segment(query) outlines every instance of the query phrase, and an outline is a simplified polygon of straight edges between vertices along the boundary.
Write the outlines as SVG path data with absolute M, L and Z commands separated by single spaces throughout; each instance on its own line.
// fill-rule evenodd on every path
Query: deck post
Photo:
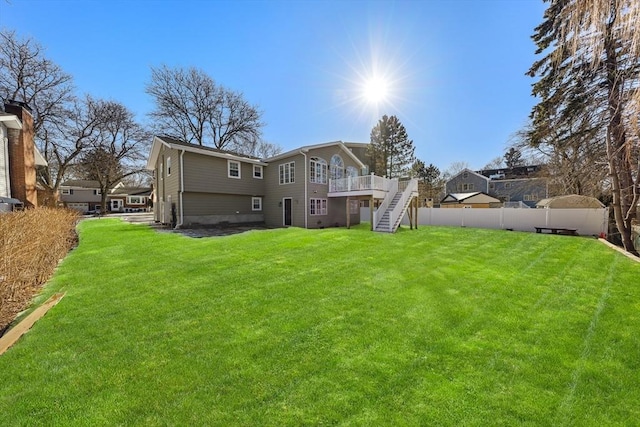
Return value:
M 415 228 L 417 231 L 418 227 L 418 213 L 419 209 L 418 202 L 418 198 L 416 197 L 414 198 L 415 210 Z
M 347 229 L 350 229 L 350 198 L 348 197 L 346 197 L 346 223 Z
M 372 232 L 374 229 L 374 210 L 373 212 L 374 206 L 374 199 L 373 194 L 370 198 L 369 204 L 370 210 L 370 226 Z

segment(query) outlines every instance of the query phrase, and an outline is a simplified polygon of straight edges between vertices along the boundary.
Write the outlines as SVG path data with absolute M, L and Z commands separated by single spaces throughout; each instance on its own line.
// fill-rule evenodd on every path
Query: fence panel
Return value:
M 418 225 L 457 226 L 480 228 L 501 229 L 508 229 L 518 231 L 534 232 L 536 227 L 548 227 L 571 228 L 576 229 L 578 234 L 598 236 L 602 233 L 607 233 L 608 221 L 608 208 L 596 209 L 521 209 L 501 208 L 471 209 L 425 208 L 418 208 Z M 366 222 L 370 221 L 369 208 L 361 208 L 361 221 Z M 409 225 L 408 214 L 402 220 L 402 225 Z

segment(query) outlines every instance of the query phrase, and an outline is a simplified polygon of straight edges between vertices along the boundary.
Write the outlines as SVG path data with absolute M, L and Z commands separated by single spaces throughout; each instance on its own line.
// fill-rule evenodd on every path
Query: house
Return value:
M 535 207 L 537 202 L 547 197 L 548 193 L 547 179 L 539 176 L 541 167 L 536 165 L 511 168 L 484 170 L 475 172 L 468 169 L 465 169 L 450 179 L 445 186 L 446 193 L 456 193 L 480 191 L 497 198 L 506 203 L 524 207 Z
M 149 212 L 151 209 L 151 198 L 152 189 L 148 187 L 141 188 L 137 187 L 127 187 L 121 186 L 113 189 L 107 196 L 108 205 L 111 212 Z
M 77 210 L 83 213 L 99 211 L 101 207 L 102 196 L 100 182 L 93 180 L 67 180 L 60 185 L 60 200 L 63 205 L 68 208 Z M 145 212 L 150 211 L 151 207 L 150 200 L 151 188 L 147 187 L 126 187 L 120 182 L 111 189 L 106 196 L 107 210 L 110 212 Z
M 155 136 L 146 168 L 154 171 L 155 220 L 176 227 L 233 223 L 262 223 L 274 227 L 292 226 L 308 228 L 322 228 L 330 226 L 348 226 L 360 222 L 360 200 L 379 201 L 383 209 L 374 215 L 375 226 L 386 231 L 395 230 L 411 202 L 417 194 L 417 180 L 402 184 L 398 181 L 362 174 L 369 169 L 352 150 L 365 148 L 366 144 L 349 143 L 351 148 L 341 141 L 305 146 L 265 159 L 258 158 L 183 142 L 167 136 Z M 416 188 L 414 196 L 413 183 Z
M 67 180 L 60 185 L 60 200 L 63 205 L 68 208 L 77 210 L 83 213 L 100 210 L 101 202 L 101 192 L 99 182 L 94 180 Z
M 38 192 L 36 180 L 36 170 L 38 166 L 47 166 L 44 158 L 35 146 L 33 120 L 29 106 L 24 103 L 15 101 L 8 101 L 4 106 L 4 112 L 0 112 L 0 197 L 7 199 L 17 199 L 26 207 L 33 207 L 38 206 Z
M 502 201 L 483 192 L 468 192 L 466 193 L 449 193 L 441 200 L 440 205 L 441 208 L 490 208 L 502 206 Z

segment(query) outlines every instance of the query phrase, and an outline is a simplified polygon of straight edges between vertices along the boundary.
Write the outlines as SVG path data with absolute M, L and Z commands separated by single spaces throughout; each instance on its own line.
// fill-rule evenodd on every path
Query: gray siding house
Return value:
M 499 199 L 503 202 L 513 202 L 520 203 L 529 207 L 534 207 L 538 201 L 547 197 L 547 179 L 535 175 L 539 170 L 539 166 L 530 166 L 499 170 L 485 170 L 477 172 L 465 169 L 446 182 L 445 187 L 446 194 L 457 193 L 482 192 Z
M 146 168 L 154 171 L 154 213 L 156 221 L 176 227 L 231 223 L 262 223 L 274 227 L 287 227 L 320 228 L 356 224 L 360 222 L 360 200 L 380 201 L 385 208 L 375 219 L 385 231 L 395 231 L 409 204 L 417 194 L 417 180 L 399 185 L 398 181 L 364 175 L 368 168 L 354 152 L 364 155 L 367 144 L 335 142 L 305 146 L 265 159 L 261 159 L 183 142 L 166 136 L 155 136 Z M 390 203 L 394 196 L 398 196 L 396 203 Z

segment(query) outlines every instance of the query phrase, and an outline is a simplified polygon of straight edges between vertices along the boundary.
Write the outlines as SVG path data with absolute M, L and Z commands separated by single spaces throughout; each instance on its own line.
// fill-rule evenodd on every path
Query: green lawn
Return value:
M 46 289 L 47 294 L 63 290 L 67 295 L 12 348 L 0 358 L 0 425 L 273 425 L 511 425 L 635 425 L 640 418 L 640 266 L 593 239 L 477 229 L 425 227 L 389 235 L 370 232 L 366 223 L 352 229 L 303 230 L 294 228 L 251 232 L 225 237 L 194 239 L 109 219 L 81 222 L 79 247 L 67 257 Z

